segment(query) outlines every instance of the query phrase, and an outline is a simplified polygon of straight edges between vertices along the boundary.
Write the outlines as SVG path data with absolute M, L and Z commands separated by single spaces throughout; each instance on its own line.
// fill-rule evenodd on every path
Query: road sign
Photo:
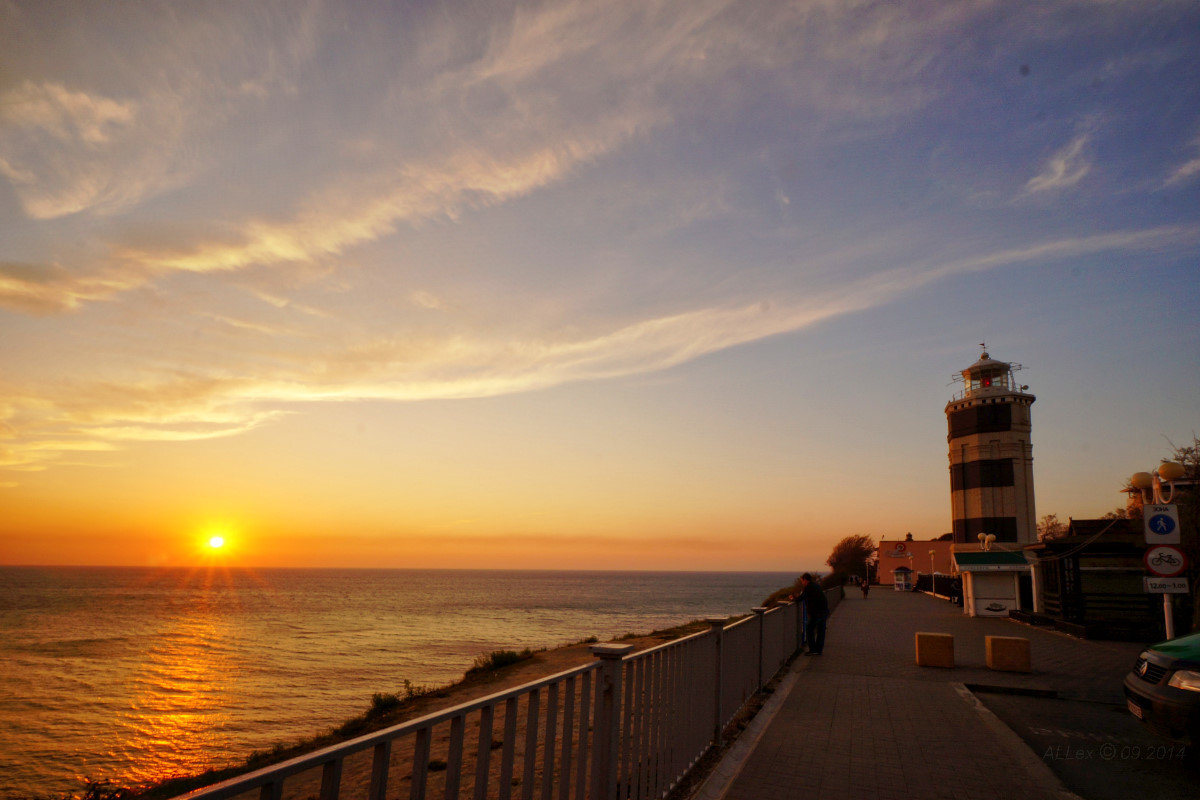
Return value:
M 1188 580 L 1184 577 L 1150 577 L 1148 576 L 1144 578 L 1144 592 L 1149 593 L 1172 594 L 1184 594 L 1188 593 Z
M 1180 540 L 1180 533 L 1177 506 L 1173 504 L 1146 504 L 1143 509 L 1144 533 L 1146 542 L 1151 545 L 1164 544 L 1178 544 Z
M 1144 555 L 1144 562 L 1148 571 L 1156 577 L 1174 577 L 1182 574 L 1187 566 L 1187 560 L 1183 551 L 1176 547 L 1169 545 L 1158 545 L 1149 548 Z

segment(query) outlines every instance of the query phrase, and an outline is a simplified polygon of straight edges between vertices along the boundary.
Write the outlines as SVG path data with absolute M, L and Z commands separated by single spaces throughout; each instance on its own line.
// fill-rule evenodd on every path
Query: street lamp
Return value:
M 930 558 L 931 565 L 930 582 L 930 590 L 931 594 L 936 594 L 935 569 L 935 558 L 936 550 L 932 549 L 928 551 Z
M 1159 465 L 1154 472 L 1137 472 L 1130 477 L 1129 482 L 1132 489 L 1139 492 L 1144 505 L 1169 505 L 1175 497 L 1176 483 L 1185 476 L 1187 470 L 1180 464 L 1168 461 Z M 1166 639 L 1173 639 L 1175 634 L 1174 628 L 1172 595 L 1163 591 L 1164 624 Z M 1167 489 L 1165 495 L 1163 489 L 1164 483 Z
M 1175 482 L 1183 478 L 1186 473 L 1184 466 L 1175 462 L 1163 462 L 1153 473 L 1147 472 L 1139 472 L 1132 475 L 1129 481 L 1132 488 L 1139 491 L 1144 504 L 1168 504 L 1172 502 L 1176 490 Z M 1162 489 L 1165 482 L 1170 493 L 1164 495 Z

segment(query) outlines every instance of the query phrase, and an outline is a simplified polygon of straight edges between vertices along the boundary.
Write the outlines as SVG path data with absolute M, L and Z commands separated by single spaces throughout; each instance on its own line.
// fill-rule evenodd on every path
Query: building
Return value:
M 1145 543 L 1140 520 L 1116 519 L 1079 520 L 1071 519 L 1065 535 L 1027 547 L 1026 552 L 1036 560 L 1036 586 L 1040 595 L 1040 614 L 1026 616 L 1029 622 L 1048 624 L 1072 634 L 1089 638 L 1142 640 L 1165 637 L 1161 596 L 1147 593 L 1143 587 Z
M 978 360 L 960 372 L 963 389 L 945 405 L 950 478 L 954 566 L 961 575 L 964 613 L 974 616 L 1004 616 L 1022 607 L 1022 596 L 1034 605 L 1030 568 L 1020 548 L 1036 542 L 1036 531 L 1031 434 L 1031 406 L 1036 398 L 1014 379 L 1020 365 L 993 359 L 985 349 Z
M 1030 407 L 1036 398 L 1015 382 L 1014 373 L 1021 365 L 993 360 L 985 350 L 978 361 L 960 372 L 964 388 L 946 406 L 954 542 L 961 544 L 975 544 L 980 534 L 992 534 L 998 543 L 1031 544 L 1037 541 L 1033 481 Z
M 881 585 L 894 585 L 897 570 L 908 569 L 912 578 L 919 573 L 933 573 L 949 574 L 955 571 L 951 554 L 953 542 L 948 539 L 922 540 L 915 540 L 910 532 L 903 540 L 881 539 L 877 548 L 874 573 L 875 581 Z

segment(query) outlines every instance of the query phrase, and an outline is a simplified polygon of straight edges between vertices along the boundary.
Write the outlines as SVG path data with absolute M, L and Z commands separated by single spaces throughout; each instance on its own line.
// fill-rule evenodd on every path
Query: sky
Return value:
M 317 566 L 791 570 L 818 567 L 843 535 L 935 537 L 951 529 L 945 410 L 957 374 L 982 352 L 1015 363 L 1032 394 L 1036 515 L 1091 518 L 1124 504 L 1121 485 L 1200 431 L 1200 5 L 1188 2 L 903 2 L 720 0 L 69 3 L 0 1 L 0 564 Z

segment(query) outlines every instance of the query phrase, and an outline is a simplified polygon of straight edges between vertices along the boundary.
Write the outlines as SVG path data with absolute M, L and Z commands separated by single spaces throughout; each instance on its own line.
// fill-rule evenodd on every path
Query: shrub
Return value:
M 533 651 L 527 648 L 520 652 L 509 650 L 497 650 L 485 655 L 476 656 L 472 667 L 467 670 L 465 674 L 470 675 L 494 671 L 515 664 L 533 657 Z
M 367 712 L 367 718 L 373 718 L 381 716 L 400 707 L 403 698 L 393 693 L 376 693 L 372 695 L 370 708 Z

